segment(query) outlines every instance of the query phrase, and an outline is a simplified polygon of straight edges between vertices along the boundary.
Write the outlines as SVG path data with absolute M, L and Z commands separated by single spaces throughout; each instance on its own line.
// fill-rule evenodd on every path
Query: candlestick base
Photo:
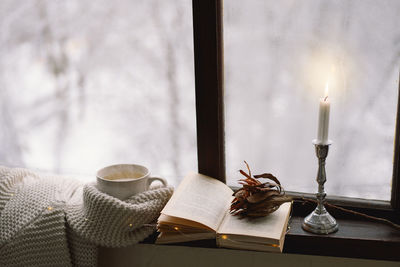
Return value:
M 318 207 L 314 210 L 314 211 L 305 218 L 302 227 L 304 230 L 317 234 L 328 234 L 336 232 L 338 229 L 338 225 L 336 221 L 326 210 L 320 211 Z
M 305 230 L 317 234 L 329 234 L 338 231 L 338 225 L 335 219 L 329 214 L 324 205 L 326 197 L 326 193 L 324 187 L 326 181 L 325 162 L 328 155 L 329 147 L 332 143 L 332 141 L 322 142 L 318 140 L 313 140 L 315 148 L 316 155 L 318 159 L 318 171 L 316 180 L 318 184 L 318 192 L 316 195 L 317 202 L 317 206 L 314 211 L 305 218 L 302 227 Z

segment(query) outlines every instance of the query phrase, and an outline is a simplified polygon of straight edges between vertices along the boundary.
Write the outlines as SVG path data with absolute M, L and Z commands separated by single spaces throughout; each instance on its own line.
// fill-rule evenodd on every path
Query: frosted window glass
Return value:
M 375 1 L 353 0 L 331 1 L 321 0 L 299 1 L 293 0 L 271 1 L 245 1 L 231 0 L 224 3 L 225 80 L 226 126 L 226 160 L 228 184 L 235 185 L 240 176 L 237 170 L 244 168 L 243 160 L 247 160 L 255 173 L 271 172 L 279 178 L 287 190 L 313 193 L 317 191 L 316 175 L 317 169 L 317 160 L 311 140 L 317 137 L 318 101 L 324 94 L 325 83 L 330 79 L 330 90 L 331 112 L 329 137 L 333 142 L 327 160 L 327 178 L 326 189 L 328 194 L 361 198 L 389 200 L 391 188 L 394 134 L 398 92 L 400 56 L 400 1 L 393 0 Z
M 162 175 L 174 184 L 189 171 L 197 168 L 196 150 L 192 28 L 192 17 L 191 0 L 153 0 L 149 1 L 129 0 L 107 1 L 72 0 L 64 1 L 0 1 L 0 25 L 1 29 L 0 48 L 0 119 L 2 127 L 0 134 L 0 165 L 27 167 L 52 172 L 84 175 L 92 178 L 97 169 L 114 163 L 136 163 L 146 165 L 156 174 Z

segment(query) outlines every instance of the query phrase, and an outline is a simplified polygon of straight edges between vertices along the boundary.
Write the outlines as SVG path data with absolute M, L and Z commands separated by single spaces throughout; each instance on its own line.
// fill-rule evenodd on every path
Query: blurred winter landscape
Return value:
M 45 171 L 83 176 L 93 180 L 96 170 L 113 163 L 138 163 L 148 166 L 154 173 L 165 177 L 175 186 L 188 171 L 197 170 L 193 54 L 192 8 L 190 0 L 131 0 L 103 1 L 74 0 L 62 1 L 38 0 L 2 0 L 0 4 L 0 98 L 1 104 L 0 165 L 27 167 Z M 327 161 L 327 194 L 389 200 L 390 196 L 395 118 L 397 104 L 400 55 L 400 1 L 392 0 L 289 1 L 225 0 L 224 7 L 227 184 L 234 185 L 240 177 L 237 170 L 244 168 L 243 159 L 248 161 L 254 173 L 272 171 L 289 191 L 316 192 L 317 160 L 311 142 L 317 135 L 318 100 L 322 96 L 326 81 L 330 80 L 331 117 L 330 138 L 333 142 Z
M 162 175 L 177 185 L 177 177 L 197 168 L 195 124 L 192 17 L 191 0 L 160 0 L 138 1 L 127 0 L 105 1 L 71 0 L 65 1 L 13 0 L 0 2 L 1 48 L 0 69 L 0 99 L 1 103 L 0 164 L 11 166 L 21 166 L 58 173 L 77 174 L 93 179 L 96 171 L 105 166 L 117 163 L 136 163 L 148 166 L 154 174 Z
M 271 172 L 279 178 L 287 190 L 316 193 L 317 158 L 311 142 L 317 135 L 318 108 L 319 98 L 324 96 L 325 83 L 329 80 L 329 96 L 331 103 L 331 112 L 329 136 L 333 141 L 327 160 L 327 178 L 326 189 L 328 194 L 375 199 L 390 200 L 395 122 L 398 92 L 400 56 L 400 0 L 342 0 L 334 1 L 318 0 L 298 1 L 294 0 L 266 1 L 249 0 L 245 1 L 231 0 L 225 2 L 224 18 L 226 114 L 226 151 L 227 173 L 231 178 L 230 183 L 235 183 L 239 176 L 236 170 L 245 167 L 242 161 L 247 160 L 255 173 Z

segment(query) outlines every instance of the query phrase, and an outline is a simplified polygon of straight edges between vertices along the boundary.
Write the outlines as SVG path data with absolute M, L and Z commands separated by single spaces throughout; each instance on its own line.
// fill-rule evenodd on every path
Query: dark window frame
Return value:
M 225 183 L 225 159 L 224 136 L 224 103 L 223 99 L 224 95 L 223 39 L 222 0 L 193 0 L 193 23 L 194 47 L 195 82 L 197 137 L 198 172 L 213 177 Z
M 223 27 L 223 0 L 192 0 L 193 6 L 193 19 L 196 103 L 198 166 L 198 172 L 225 182 L 224 116 Z M 294 204 L 292 220 L 290 224 L 291 229 L 286 235 L 284 252 L 288 253 L 359 258 L 400 261 L 398 250 L 400 246 L 400 236 L 398 231 L 386 225 L 360 218 L 350 214 L 334 210 L 328 210 L 339 221 L 339 232 L 326 236 L 315 235 L 305 232 L 301 227 L 302 219 L 316 207 L 310 203 L 305 204 L 300 201 L 295 201 Z M 396 125 L 391 201 L 368 200 L 344 197 L 328 197 L 327 201 L 334 204 L 374 216 L 386 218 L 400 225 L 400 112 L 399 108 L 400 98 L 400 83 L 399 90 Z M 215 240 L 206 240 L 198 242 L 181 244 L 189 246 L 215 247 Z M 287 192 L 292 195 L 314 198 L 314 195 L 295 192 Z
M 223 0 L 193 0 L 193 22 L 194 44 L 195 78 L 196 102 L 197 136 L 198 162 L 198 172 L 213 177 L 226 183 L 224 131 L 224 67 L 223 44 Z M 344 197 L 328 197 L 329 202 L 343 206 L 351 207 L 371 214 L 380 215 L 389 218 L 396 217 L 396 213 L 400 211 L 400 164 L 399 160 L 400 154 L 400 108 L 398 104 L 397 109 L 392 185 L 391 202 L 359 199 Z M 312 194 L 300 194 L 309 197 L 313 197 Z M 298 195 L 301 193 L 293 192 L 289 192 L 294 195 Z M 398 98 L 398 103 L 400 103 L 400 92 Z

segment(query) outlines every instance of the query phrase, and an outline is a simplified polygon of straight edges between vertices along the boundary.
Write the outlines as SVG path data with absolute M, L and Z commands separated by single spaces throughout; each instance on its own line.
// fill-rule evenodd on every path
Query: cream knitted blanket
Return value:
M 0 167 L 0 266 L 97 266 L 97 246 L 121 247 L 137 243 L 147 237 L 155 230 L 154 223 L 160 212 L 171 196 L 173 191 L 172 187 L 158 187 L 134 196 L 124 202 L 98 191 L 94 184 L 83 185 L 77 181 L 59 176 L 44 176 L 25 169 Z

